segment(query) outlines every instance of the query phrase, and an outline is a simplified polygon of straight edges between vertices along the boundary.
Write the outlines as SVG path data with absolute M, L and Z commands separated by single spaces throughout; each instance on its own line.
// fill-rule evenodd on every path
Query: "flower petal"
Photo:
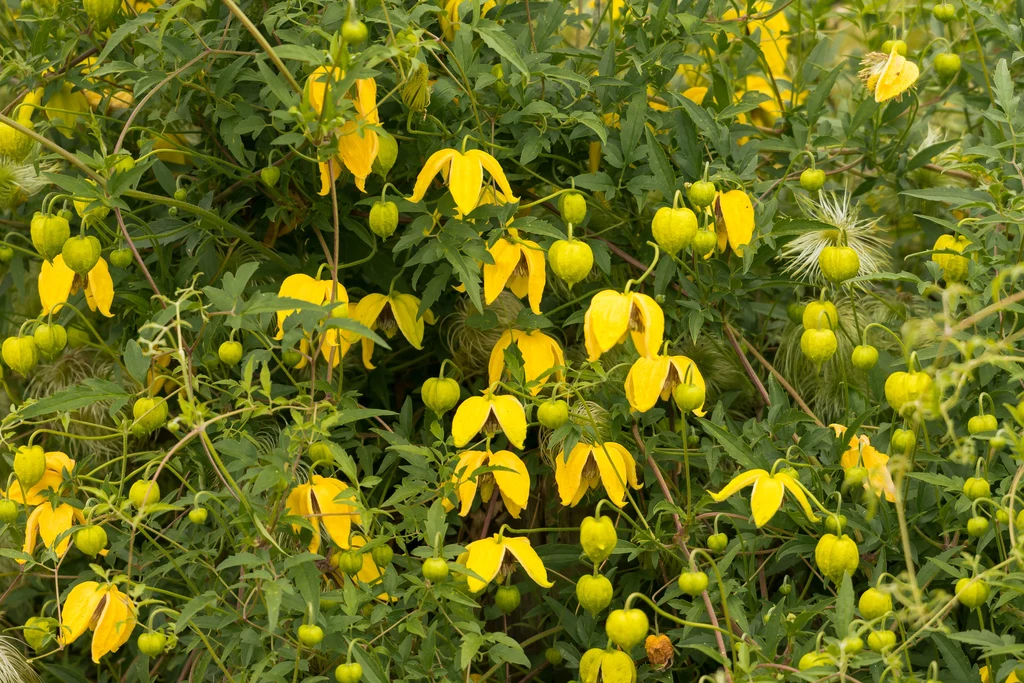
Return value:
M 520 537 L 505 537 L 503 542 L 508 551 L 513 554 L 532 580 L 539 585 L 546 588 L 552 586 L 553 582 L 548 580 L 546 568 L 526 536 Z
M 590 361 L 594 361 L 618 343 L 625 335 L 629 327 L 631 304 L 631 298 L 614 290 L 603 290 L 594 296 L 585 315 L 585 327 L 589 333 L 587 338 L 587 349 Z M 593 346 L 590 342 L 589 334 L 593 335 Z
M 418 315 L 421 300 L 409 294 L 394 294 L 390 299 L 391 309 L 399 329 L 410 344 L 417 349 L 422 349 L 422 344 L 426 320 Z
M 509 441 L 518 448 L 523 449 L 527 431 L 527 425 L 525 413 L 523 406 L 514 396 L 508 395 L 493 396 L 491 409 L 501 426 L 503 432 Z
M 475 593 L 483 589 L 497 574 L 505 554 L 505 546 L 501 543 L 499 535 L 469 543 L 467 549 L 466 568 L 476 573 L 480 578 L 471 575 L 467 576 L 467 585 L 470 591 Z
M 470 512 L 478 488 L 477 477 L 473 475 L 482 465 L 489 454 L 485 451 L 471 451 L 461 453 L 453 475 L 453 481 L 457 481 L 456 494 L 461 503 L 459 515 L 464 516 Z
M 332 184 L 336 182 L 341 172 L 342 165 L 344 162 L 340 160 L 339 156 L 335 156 L 327 162 L 320 162 L 318 165 L 321 182 L 321 186 L 318 192 L 319 196 L 325 196 L 329 194 Z
M 409 201 L 414 202 L 422 201 L 430 184 L 434 178 L 444 167 L 450 163 L 452 159 L 458 152 L 453 149 L 444 149 L 433 153 L 428 159 L 417 177 L 412 196 L 409 197 Z
M 490 174 L 505 197 L 505 202 L 514 202 L 519 200 L 513 193 L 509 183 L 499 162 L 491 155 L 483 151 L 474 149 L 467 152 L 465 156 L 472 158 Z
M 874 96 L 876 103 L 882 103 L 901 95 L 908 89 L 913 86 L 919 76 L 919 67 L 899 54 L 894 46 L 881 74 L 875 83 Z
M 640 354 L 649 357 L 658 354 L 663 342 L 664 328 L 664 314 L 661 308 L 653 298 L 641 293 L 634 293 L 628 296 L 631 297 L 631 308 L 629 314 L 630 318 L 634 309 L 639 312 L 640 317 L 643 327 L 643 331 L 633 330 L 631 336 L 635 347 Z
M 624 506 L 626 501 L 626 484 L 629 476 L 627 470 L 626 465 L 617 449 L 608 448 L 608 444 L 594 444 L 593 449 L 593 455 L 597 464 L 601 480 L 610 501 L 618 507 Z
M 706 384 L 704 379 L 698 368 L 693 360 L 686 356 L 678 355 L 669 358 L 677 373 L 681 383 L 695 385 L 706 391 Z M 702 417 L 707 413 L 703 410 L 704 402 L 692 411 L 697 417 Z
M 39 530 L 39 521 L 44 509 L 45 505 L 38 505 L 30 514 L 27 520 L 25 540 L 23 546 L 23 552 L 29 555 L 33 554 Z M 16 561 L 20 565 L 25 564 L 25 561 L 20 559 Z
M 754 210 L 748 195 L 743 190 L 732 190 L 725 193 L 720 193 L 715 204 L 716 215 L 724 225 L 729 245 L 738 256 L 743 256 L 743 246 L 749 244 L 755 227 L 755 221 Z M 720 242 L 720 248 L 725 247 Z
M 42 309 L 44 315 L 57 312 L 61 304 L 65 303 L 70 295 L 74 280 L 75 274 L 64 262 L 62 255 L 57 255 L 51 262 L 43 260 L 38 278 L 38 288 Z
M 500 450 L 490 455 L 487 463 L 491 466 L 505 468 L 493 470 L 492 474 L 512 517 L 518 518 L 521 511 L 528 503 L 531 486 L 530 476 L 526 465 L 518 456 L 507 450 Z
M 67 593 L 61 613 L 61 632 L 58 640 L 64 645 L 69 645 L 86 632 L 100 603 L 108 591 L 105 587 L 94 581 L 87 581 L 77 585 Z
M 522 255 L 522 247 L 501 237 L 488 250 L 494 262 L 490 264 L 484 263 L 483 268 L 484 292 L 484 300 L 486 304 L 491 304 L 500 294 L 504 290 L 509 278 L 515 270 Z
M 813 522 L 817 522 L 819 518 L 815 513 L 803 488 L 795 478 L 785 472 L 780 472 L 774 476 L 774 479 L 779 482 L 791 493 L 805 513 L 809 520 Z
M 483 396 L 475 396 L 467 399 L 458 407 L 452 421 L 452 435 L 455 448 L 461 448 L 470 442 L 472 438 L 480 432 L 491 412 L 492 402 Z
M 636 463 L 631 453 L 623 446 L 615 442 L 606 442 L 602 445 L 611 453 L 617 453 L 622 462 L 626 475 L 626 480 L 629 485 L 636 489 L 643 487 L 638 481 Z
M 784 487 L 782 482 L 771 476 L 763 476 L 755 480 L 751 496 L 751 506 L 755 525 L 760 528 L 769 521 L 777 512 L 781 506 L 784 492 Z
M 311 478 L 312 486 L 312 495 L 320 511 L 321 517 L 311 520 L 314 525 L 322 523 L 332 542 L 342 548 L 350 548 L 350 535 L 352 523 L 360 523 L 360 518 L 355 508 L 352 504 L 355 500 L 346 483 L 336 479 L 315 475 Z
M 114 296 L 113 283 L 107 263 L 104 259 L 100 258 L 88 274 L 86 293 L 87 303 L 91 310 L 97 310 L 106 317 L 114 317 L 110 309 Z
M 741 489 L 754 483 L 759 479 L 769 476 L 768 472 L 762 469 L 756 469 L 743 472 L 735 476 L 723 489 L 716 493 L 709 491 L 708 493 L 715 502 L 721 502 Z
M 656 404 L 665 385 L 672 365 L 668 357 L 662 356 L 647 357 L 642 356 L 635 361 L 630 370 L 625 381 L 625 390 L 626 396 L 633 410 L 642 413 L 652 409 Z
M 504 359 L 504 350 L 511 344 L 514 337 L 522 336 L 522 332 L 511 330 L 506 330 L 502 334 L 492 349 L 488 364 L 488 384 L 492 385 L 500 379 L 505 366 Z M 524 364 L 525 362 L 525 353 L 524 355 Z
M 586 488 L 582 483 L 582 472 L 593 447 L 583 442 L 578 442 L 573 448 L 566 461 L 565 452 L 560 453 L 556 458 L 555 477 L 562 506 L 568 506 L 575 505 L 582 496 L 578 495 L 579 489 Z
M 472 156 L 455 153 L 451 159 L 451 165 L 449 173 L 448 184 L 451 194 L 459 211 L 464 215 L 468 215 L 476 208 L 479 198 L 483 181 L 483 177 L 481 165 L 478 159 Z
M 546 273 L 544 252 L 536 243 L 529 241 L 523 241 L 522 253 L 527 262 L 528 276 L 528 299 L 531 309 L 535 314 L 540 315 L 541 311 L 540 305 L 542 300 L 546 283 Z
M 98 663 L 103 656 L 118 649 L 131 633 L 135 626 L 134 616 L 125 601 L 120 597 L 120 593 L 116 596 L 114 587 L 110 587 L 104 607 L 96 624 L 92 640 L 91 652 L 94 663 Z
M 366 193 L 365 180 L 372 172 L 372 165 L 377 156 L 379 149 L 379 139 L 376 131 L 365 125 L 361 126 L 355 121 L 347 121 L 339 131 L 338 144 L 338 154 L 344 165 L 353 175 L 356 186 L 361 191 Z

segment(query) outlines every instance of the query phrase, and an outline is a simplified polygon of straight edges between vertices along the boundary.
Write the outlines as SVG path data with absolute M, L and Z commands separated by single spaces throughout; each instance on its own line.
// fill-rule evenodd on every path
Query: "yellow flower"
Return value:
M 325 533 L 329 541 L 344 549 L 351 547 L 350 535 L 352 523 L 361 524 L 359 515 L 353 504 L 354 494 L 337 501 L 350 488 L 346 483 L 336 479 L 313 475 L 309 483 L 296 486 L 289 495 L 286 504 L 287 514 L 308 518 L 313 526 L 313 534 L 308 548 L 311 553 L 318 553 L 321 543 L 321 533 Z M 298 527 L 293 525 L 293 531 L 298 532 Z
M 460 6 L 464 0 L 445 0 L 442 14 L 439 17 L 439 22 L 444 39 L 449 42 L 454 40 L 455 34 L 458 30 L 460 25 Z M 488 11 L 496 6 L 496 0 L 487 0 L 482 4 L 481 11 L 481 15 L 486 15 Z
M 555 479 L 563 506 L 576 506 L 586 493 L 602 484 L 610 501 L 620 508 L 626 503 L 626 483 L 636 489 L 640 488 L 636 473 L 636 464 L 630 452 L 622 446 L 614 442 L 591 444 L 579 442 L 573 448 L 567 458 L 564 450 L 556 459 Z
M 284 279 L 278 291 L 278 297 L 295 299 L 308 302 L 319 306 L 331 302 L 348 307 L 349 299 L 347 292 L 343 285 L 337 283 L 337 296 L 332 300 L 333 280 L 318 280 L 304 274 L 293 274 Z M 323 332 L 320 354 L 336 367 L 355 341 L 336 327 Z M 284 335 L 283 325 L 285 320 L 295 309 L 277 311 L 277 332 L 274 339 L 282 339 Z M 305 367 L 305 357 L 298 367 Z
M 626 396 L 633 410 L 644 413 L 654 407 L 659 398 L 666 400 L 670 398 L 673 390 L 678 384 L 694 384 L 702 389 L 706 388 L 705 382 L 695 363 L 688 357 L 680 355 L 676 356 L 659 355 L 652 357 L 641 357 L 635 361 L 628 374 L 625 383 Z M 704 416 L 703 404 L 692 412 L 698 416 Z
M 433 324 L 434 318 L 429 308 L 421 318 L 418 313 L 421 302 L 419 298 L 409 294 L 392 293 L 388 295 L 373 293 L 362 298 L 355 307 L 354 318 L 362 324 L 372 330 L 378 330 L 391 340 L 398 330 L 415 349 L 422 349 L 425 323 Z M 371 361 L 375 342 L 363 336 L 362 341 L 362 358 L 365 369 L 375 369 Z
M 505 350 L 512 343 L 518 347 L 523 359 L 525 378 L 527 382 L 537 382 L 530 390 L 532 395 L 537 395 L 543 387 L 543 383 L 552 375 L 556 380 L 562 377 L 561 370 L 555 369 L 565 365 L 563 352 L 557 341 L 537 329 L 529 333 L 516 330 L 506 330 L 500 337 L 492 350 L 488 366 L 490 385 L 500 380 L 505 366 Z
M 594 296 L 586 313 L 584 321 L 585 342 L 589 360 L 594 361 L 617 344 L 624 342 L 629 333 L 637 350 L 643 356 L 654 356 L 662 344 L 664 329 L 664 315 L 659 305 L 650 297 L 644 294 L 632 292 L 621 293 L 614 290 L 603 290 Z
M 544 252 L 536 242 L 519 238 L 516 229 L 509 229 L 511 239 L 500 238 L 488 250 L 494 262 L 483 266 L 484 295 L 485 303 L 490 305 L 506 287 L 520 299 L 528 295 L 531 310 L 536 314 L 541 315 L 540 305 L 546 281 L 545 259 Z
M 186 165 L 189 161 L 190 155 L 183 151 L 189 149 L 192 145 L 185 135 L 174 133 L 164 133 L 153 141 L 152 148 L 156 153 L 157 158 L 166 163 L 180 165 Z
M 408 201 L 421 202 L 433 178 L 442 170 L 447 169 L 446 181 L 457 208 L 464 215 L 471 213 L 478 205 L 483 185 L 483 170 L 487 170 L 498 185 L 505 198 L 511 201 L 519 201 L 514 195 L 500 164 L 493 156 L 480 150 L 472 150 L 462 153 L 455 149 L 444 149 L 436 152 L 429 157 L 417 178 L 413 193 Z
M 74 469 L 76 462 L 60 451 L 45 452 L 45 470 L 42 478 L 25 493 L 23 493 L 20 483 L 16 480 L 12 483 L 10 488 L 3 496 L 18 503 L 31 507 L 45 502 L 46 498 L 42 495 L 45 491 L 58 489 L 63 481 L 64 472 L 71 473 Z
M 803 488 L 791 473 L 784 471 L 772 474 L 762 469 L 756 469 L 737 474 L 719 493 L 708 492 L 714 501 L 720 502 L 744 488 L 752 484 L 751 505 L 754 521 L 757 527 L 762 527 L 772 518 L 781 507 L 785 490 L 792 494 L 811 521 L 817 521 L 818 517 L 814 513 Z
M 867 54 L 862 60 L 862 67 L 858 75 L 864 83 L 866 88 L 873 93 L 874 98 L 877 103 L 882 103 L 894 98 L 899 99 L 909 89 L 914 85 L 919 75 L 919 69 L 917 65 L 898 54 L 895 45 L 888 56 L 883 53 L 873 52 Z
M 509 442 L 521 449 L 525 442 L 527 426 L 525 412 L 521 403 L 514 396 L 493 394 L 493 387 L 487 389 L 479 396 L 466 399 L 458 408 L 452 421 L 452 435 L 455 447 L 461 448 L 482 430 L 488 435 L 492 435 L 500 431 L 504 433 Z
M 26 528 L 26 536 L 23 548 L 25 553 L 31 555 L 35 548 L 37 537 L 41 537 L 45 546 L 53 550 L 58 557 L 62 557 L 67 550 L 71 539 L 69 532 L 73 525 L 75 520 L 84 524 L 85 520 L 81 511 L 67 503 L 62 503 L 54 507 L 48 502 L 44 502 L 36 507 L 28 517 Z M 24 564 L 25 560 L 18 560 L 18 564 Z
M 38 279 L 38 289 L 44 315 L 58 311 L 71 295 L 84 287 L 87 304 L 92 311 L 99 310 L 101 314 L 107 317 L 114 317 L 110 309 L 114 296 L 113 283 L 106 260 L 100 258 L 84 280 L 76 275 L 65 263 L 61 255 L 57 255 L 52 262 L 43 261 Z
M 724 251 L 727 244 L 732 248 L 736 255 L 742 257 L 743 253 L 743 247 L 750 242 L 755 226 L 755 219 L 754 210 L 749 196 L 743 190 L 733 190 L 723 193 L 718 193 L 714 205 L 714 210 L 719 251 Z
M 865 435 L 850 437 L 849 448 L 841 457 L 841 464 L 844 470 L 859 466 L 865 467 L 868 472 L 868 481 L 864 483 L 865 488 L 872 491 L 878 498 L 884 493 L 887 501 L 895 503 L 895 487 L 888 466 L 889 456 L 879 451 L 870 444 L 870 439 Z
M 479 488 L 481 502 L 489 502 L 496 485 L 501 495 L 505 506 L 513 517 L 519 518 L 521 510 L 527 505 L 531 486 L 530 476 L 525 464 L 518 456 L 507 450 L 496 451 L 471 451 L 461 452 L 452 480 L 456 485 L 456 495 L 461 504 L 459 516 L 467 516 Z M 478 469 L 491 466 L 494 471 L 477 474 Z M 446 498 L 444 502 L 446 510 L 454 507 Z
M 979 670 L 979 675 L 982 683 L 994 683 L 988 666 L 981 666 Z M 1002 683 L 1021 683 L 1015 672 L 1011 671 L 1007 678 Z
M 73 137 L 74 129 L 80 116 L 89 111 L 89 103 L 82 91 L 74 89 L 71 83 L 66 81 L 50 97 L 43 108 L 48 120 L 61 122 L 55 126 L 66 137 Z
M 89 629 L 94 631 L 91 647 L 92 661 L 97 664 L 105 654 L 116 651 L 128 641 L 136 625 L 136 608 L 132 600 L 112 584 L 102 585 L 92 580 L 77 585 L 68 593 L 63 606 L 60 641 L 65 646 L 70 645 Z
M 480 577 L 467 576 L 468 589 L 475 594 L 487 586 L 499 573 L 506 574 L 512 571 L 511 560 L 513 557 L 526 571 L 529 577 L 537 584 L 546 588 L 552 586 L 554 582 L 548 581 L 546 568 L 527 537 L 507 537 L 497 533 L 493 537 L 481 539 L 468 545 L 465 566 Z M 512 558 L 506 558 L 506 554 L 511 554 Z
M 365 181 L 372 171 L 372 165 L 379 151 L 378 133 L 371 127 L 380 125 L 376 97 L 377 86 L 374 78 L 355 80 L 356 95 L 354 101 L 356 115 L 354 119 L 346 121 L 335 133 L 338 139 L 338 153 L 333 163 L 320 163 L 321 188 L 319 192 L 321 196 L 329 194 L 331 185 L 340 175 L 342 164 L 353 174 L 358 190 L 365 192 Z M 344 77 L 344 73 L 339 67 L 317 67 L 307 80 L 306 93 L 311 106 L 318 115 L 323 113 L 323 108 L 331 89 Z
M 683 91 L 682 96 L 688 99 L 698 105 L 702 104 L 709 88 L 702 86 L 694 86 Z

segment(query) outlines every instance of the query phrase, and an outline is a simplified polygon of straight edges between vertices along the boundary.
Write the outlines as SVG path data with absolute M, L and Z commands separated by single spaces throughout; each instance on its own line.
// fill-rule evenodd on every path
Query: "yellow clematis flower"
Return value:
M 73 472 L 76 462 L 62 452 L 54 451 L 45 453 L 45 470 L 42 478 L 25 493 L 22 489 L 21 484 L 15 479 L 7 492 L 1 495 L 6 498 L 30 507 L 39 505 L 47 500 L 43 493 L 50 490 L 55 491 L 59 489 L 63 481 L 65 472 L 69 474 Z
M 313 526 L 313 535 L 308 548 L 311 553 L 317 553 L 321 545 L 321 533 L 326 534 L 328 540 L 343 549 L 348 549 L 351 545 L 350 536 L 352 524 L 361 524 L 361 518 L 353 504 L 355 500 L 354 495 L 338 500 L 350 488 L 346 483 L 336 479 L 313 475 L 309 483 L 300 485 L 294 488 L 286 501 L 287 514 L 308 518 Z M 293 525 L 293 531 L 298 532 L 299 528 Z
M 905 92 L 913 87 L 919 75 L 919 69 L 917 65 L 898 54 L 895 45 L 890 54 L 874 52 L 868 53 L 862 60 L 862 67 L 858 75 L 864 83 L 866 88 L 873 93 L 874 98 L 877 103 L 882 103 L 892 99 L 900 99 Z
M 491 155 L 480 150 L 469 150 L 464 153 L 451 148 L 437 151 L 428 158 L 417 178 L 413 193 L 408 201 L 417 202 L 422 201 L 434 177 L 447 168 L 446 181 L 459 212 L 464 215 L 471 213 L 478 205 L 483 185 L 483 170 L 487 170 L 499 187 L 505 198 L 511 201 L 517 201 L 499 162 Z
M 354 317 L 357 321 L 372 330 L 377 330 L 390 340 L 398 330 L 415 349 L 422 349 L 425 323 L 433 324 L 434 316 L 428 309 L 421 318 L 418 313 L 421 301 L 413 295 L 394 293 L 387 295 L 376 293 L 369 294 L 359 301 L 355 308 Z M 365 368 L 371 370 L 375 368 L 371 361 L 375 343 L 370 339 L 362 337 L 362 359 Z
M 749 243 L 752 237 L 755 225 L 755 219 L 754 210 L 749 196 L 743 190 L 732 190 L 724 193 L 718 193 L 713 206 L 714 210 L 719 251 L 723 251 L 728 244 L 738 257 L 743 255 L 743 247 Z
M 541 315 L 540 305 L 546 281 L 546 273 L 544 252 L 536 242 L 519 238 L 517 229 L 509 229 L 510 239 L 500 238 L 487 250 L 495 263 L 483 265 L 484 296 L 485 303 L 489 305 L 507 288 L 518 298 L 528 297 L 531 309 L 535 314 Z
M 519 518 L 522 509 L 527 505 L 531 486 L 530 475 L 524 462 L 513 453 L 507 450 L 500 450 L 496 452 L 471 450 L 461 453 L 452 478 L 453 482 L 457 484 L 455 493 L 461 504 L 459 516 L 467 516 L 479 488 L 481 501 L 485 503 L 489 502 L 496 485 L 501 495 L 505 506 L 513 517 Z M 494 471 L 477 474 L 477 470 L 486 467 L 495 467 Z M 447 510 L 453 509 L 454 505 L 445 498 L 444 505 Z
M 610 501 L 620 508 L 626 503 L 626 484 L 638 490 L 641 486 L 637 478 L 635 460 L 629 451 L 618 443 L 608 442 L 593 444 L 578 442 L 568 456 L 563 452 L 556 459 L 555 479 L 563 506 L 576 506 L 588 491 L 602 485 Z
M 321 196 L 329 194 L 331 185 L 339 177 L 342 164 L 351 172 L 360 191 L 365 192 L 365 181 L 372 171 L 372 165 L 379 151 L 379 137 L 372 127 L 380 124 L 377 107 L 377 86 L 374 78 L 355 80 L 356 94 L 354 100 L 356 115 L 354 119 L 345 122 L 335 133 L 338 140 L 338 153 L 333 163 L 320 163 L 321 188 L 319 192 Z M 345 75 L 339 67 L 317 67 L 307 80 L 305 91 L 311 106 L 318 115 L 322 114 L 324 105 L 331 91 Z
M 85 520 L 81 511 L 67 503 L 62 503 L 54 507 L 48 502 L 44 502 L 36 507 L 28 517 L 26 528 L 26 535 L 23 549 L 25 553 L 31 555 L 35 548 L 37 537 L 41 537 L 45 546 L 53 550 L 58 557 L 63 556 L 66 552 L 72 537 L 67 532 L 73 527 L 75 520 L 84 525 Z M 18 559 L 18 564 L 25 564 L 24 560 Z
M 625 383 L 626 396 L 633 410 L 639 412 L 645 412 L 654 407 L 659 398 L 666 400 L 670 398 L 673 390 L 679 384 L 694 384 L 705 390 L 706 386 L 702 375 L 693 360 L 686 356 L 680 355 L 674 356 L 660 355 L 652 357 L 641 357 L 635 361 L 628 374 Z M 699 417 L 704 415 L 703 404 L 692 412 Z
M 884 494 L 888 502 L 895 502 L 895 487 L 888 466 L 889 456 L 879 451 L 871 445 L 869 437 L 865 435 L 851 437 L 848 450 L 841 455 L 841 465 L 845 470 L 862 465 L 868 472 L 868 479 L 864 485 L 865 489 L 872 491 L 878 498 Z
M 524 408 L 517 398 L 510 395 L 496 395 L 492 387 L 487 389 L 479 396 L 466 399 L 458 408 L 452 421 L 452 437 L 457 448 L 463 447 L 482 430 L 489 436 L 502 431 L 510 443 L 521 449 L 525 443 L 527 425 Z
M 532 395 L 538 394 L 549 376 L 557 380 L 561 379 L 562 373 L 558 368 L 565 365 L 564 353 L 556 340 L 540 331 L 523 332 L 518 330 L 506 330 L 499 338 L 492 350 L 488 364 L 489 380 L 491 385 L 500 380 L 505 368 L 505 349 L 512 344 L 518 347 L 523 359 L 526 382 L 537 382 L 530 390 Z
M 52 262 L 43 261 L 38 279 L 38 289 L 44 315 L 57 312 L 71 295 L 84 288 L 87 304 L 90 310 L 99 312 L 106 317 L 114 317 L 110 310 L 114 295 L 113 283 L 106 260 L 100 258 L 84 280 L 66 265 L 61 255 L 57 255 Z
M 782 505 L 784 493 L 787 489 L 792 494 L 811 521 L 819 521 L 814 513 L 803 488 L 791 473 L 784 471 L 772 474 L 762 469 L 755 469 L 738 474 L 719 492 L 707 492 L 717 502 L 721 502 L 747 486 L 753 485 L 751 504 L 754 521 L 757 527 L 762 527 L 775 515 Z
M 994 683 L 988 666 L 981 666 L 979 669 L 979 676 L 981 680 L 981 683 Z M 1003 683 L 1020 683 L 1020 680 L 1012 670 Z
M 546 568 L 527 537 L 506 537 L 499 533 L 490 538 L 481 539 L 468 545 L 465 566 L 480 577 L 468 576 L 467 583 L 469 590 L 474 593 L 479 592 L 489 584 L 501 572 L 503 576 L 509 574 L 514 568 L 510 562 L 514 558 L 525 569 L 529 577 L 540 586 L 547 588 L 552 586 L 554 582 L 548 581 Z M 509 553 L 512 557 L 506 558 Z
M 626 335 L 630 335 L 637 350 L 642 356 L 654 356 L 662 344 L 664 329 L 664 314 L 659 305 L 650 297 L 642 293 L 628 292 L 623 293 L 613 290 L 603 290 L 594 296 L 584 318 L 585 342 L 589 361 L 595 361 L 614 346 L 625 341 Z
M 128 641 L 137 623 L 135 603 L 113 584 L 100 584 L 94 581 L 87 581 L 77 585 L 68 593 L 63 606 L 59 641 L 65 646 L 70 645 L 89 629 L 93 631 L 91 650 L 93 663 L 98 663 L 102 657 L 111 652 L 115 652 Z
M 319 306 L 333 301 L 340 306 L 348 307 L 349 299 L 347 291 L 343 285 L 337 283 L 337 296 L 332 298 L 334 284 L 332 280 L 319 280 L 304 274 L 293 274 L 284 279 L 278 291 L 278 297 L 295 299 L 308 302 Z M 335 327 L 325 331 L 322 337 L 320 354 L 336 367 L 356 340 Z M 283 325 L 285 320 L 295 309 L 277 311 L 277 332 L 274 339 L 282 339 L 284 335 Z M 306 363 L 305 357 L 297 367 L 304 367 Z M 307 348 L 309 343 L 303 340 Z

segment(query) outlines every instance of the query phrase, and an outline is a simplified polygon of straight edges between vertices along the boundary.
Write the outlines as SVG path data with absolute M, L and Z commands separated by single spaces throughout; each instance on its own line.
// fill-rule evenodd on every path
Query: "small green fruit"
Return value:
M 89 525 L 81 528 L 74 534 L 74 541 L 75 545 L 81 552 L 90 557 L 94 558 L 107 546 L 108 538 L 107 534 L 103 527 L 98 525 Z
M 224 342 L 219 346 L 218 355 L 222 363 L 229 366 L 233 366 L 237 364 L 241 361 L 243 354 L 243 346 L 241 342 L 228 340 Z
M 437 583 L 445 580 L 449 573 L 448 563 L 445 559 L 436 557 L 425 560 L 422 566 L 422 574 L 424 578 L 432 583 Z
M 168 416 L 168 407 L 165 399 L 157 397 L 145 397 L 137 400 L 133 406 L 133 415 L 135 419 L 133 426 L 133 432 L 137 431 L 142 435 L 150 433 L 162 427 L 166 424 Z
M 44 449 L 38 445 L 22 446 L 18 448 L 15 454 L 13 467 L 15 475 L 24 491 L 30 489 L 42 479 L 46 469 L 46 462 Z
M 555 430 L 567 423 L 569 414 L 567 402 L 563 400 L 550 399 L 541 404 L 538 408 L 537 413 L 538 422 L 543 426 L 549 429 Z
M 876 347 L 869 345 L 857 345 L 852 352 L 851 360 L 852 364 L 858 369 L 866 371 L 871 369 L 877 364 L 879 357 L 879 353 Z
M 66 347 L 68 339 L 67 331 L 62 325 L 56 324 L 44 324 L 38 325 L 33 334 L 33 338 L 38 349 L 42 353 L 44 357 L 51 358 L 55 357 Z
M 587 203 L 585 197 L 581 194 L 577 192 L 569 192 L 560 196 L 559 207 L 562 218 L 565 223 L 578 226 L 585 220 L 587 212 Z
M 393 559 L 394 553 L 391 547 L 386 544 L 382 544 L 373 548 L 371 551 L 371 556 L 375 564 L 382 569 L 390 565 Z
M 826 279 L 833 283 L 838 284 L 855 277 L 860 271 L 860 259 L 858 253 L 849 246 L 834 246 L 830 245 L 823 248 L 820 253 L 818 259 L 819 268 Z
M 710 551 L 717 554 L 724 552 L 728 545 L 729 540 L 727 535 L 721 532 L 709 536 L 707 542 L 707 546 Z
M 362 676 L 362 668 L 360 664 L 354 662 L 339 665 L 335 670 L 335 678 L 338 683 L 360 683 Z
M 424 404 L 434 412 L 439 417 L 454 407 L 458 402 L 461 392 L 458 382 L 451 378 L 438 378 L 430 377 L 422 384 L 421 393 Z
M 0 347 L 0 355 L 7 366 L 24 376 L 28 375 L 38 362 L 40 354 L 33 337 L 9 337 L 5 339 Z
M 947 23 L 953 20 L 956 16 L 957 11 L 955 6 L 951 4 L 943 2 L 935 5 L 932 9 L 933 18 L 943 23 Z
M 304 647 L 311 648 L 315 647 L 324 639 L 324 634 L 323 630 L 320 626 L 313 624 L 303 624 L 298 629 L 297 635 L 300 642 Z
M 350 549 L 342 552 L 338 555 L 337 564 L 338 569 L 343 573 L 349 576 L 354 576 L 362 570 L 363 564 L 363 558 L 361 553 L 355 550 Z
M 680 410 L 685 413 L 699 410 L 704 404 L 706 396 L 706 391 L 704 387 L 697 384 L 687 383 L 678 384 L 673 390 L 672 396 Z
M 590 516 L 585 517 L 580 526 L 580 543 L 584 552 L 595 566 L 599 565 L 611 555 L 617 544 L 618 538 L 612 519 L 604 514 L 597 518 Z
M 956 53 L 940 53 L 934 59 L 934 66 L 937 74 L 944 80 L 949 80 L 956 76 L 961 68 L 961 58 Z
M 148 505 L 152 505 L 159 502 L 161 498 L 161 492 L 159 486 L 156 481 L 148 480 L 139 480 L 133 483 L 129 491 L 129 500 L 136 509 L 141 509 Z
M 683 593 L 692 597 L 699 595 L 704 592 L 707 588 L 709 581 L 707 574 L 701 571 L 687 571 L 680 574 L 677 582 L 680 589 Z
M 7 499 L 2 499 L 0 502 L 0 522 L 9 524 L 16 521 L 19 513 L 18 506 L 14 501 Z
M 397 205 L 393 202 L 389 201 L 377 201 L 372 206 L 369 213 L 369 224 L 371 231 L 383 239 L 390 237 L 396 231 L 399 221 L 399 213 Z
M 61 252 L 65 265 L 80 276 L 85 277 L 95 267 L 101 256 L 102 247 L 98 239 L 93 236 L 79 236 L 70 237 L 64 244 Z
M 205 524 L 208 518 L 208 510 L 202 507 L 196 507 L 187 514 L 190 522 L 196 525 L 201 525 Z
M 359 45 L 366 41 L 368 37 L 368 29 L 365 23 L 357 19 L 351 19 L 344 22 L 341 29 L 342 38 L 347 43 L 351 45 Z
M 268 165 L 260 170 L 260 180 L 269 188 L 273 188 L 280 179 L 281 173 L 280 167 L 273 165 Z
M 562 280 L 571 288 L 588 277 L 592 269 L 594 260 L 592 248 L 585 242 L 577 239 L 556 240 L 548 249 L 548 260 L 553 273 Z
M 963 493 L 972 501 L 982 498 L 988 498 L 991 493 L 991 488 L 988 481 L 979 477 L 969 477 L 965 482 L 962 488 Z
M 691 203 L 700 208 L 704 208 L 710 206 L 714 200 L 717 192 L 716 186 L 712 182 L 706 181 L 698 181 L 691 184 L 688 190 L 688 197 Z
M 826 180 L 826 175 L 824 171 L 820 169 L 805 169 L 801 174 L 799 179 L 801 187 L 808 192 L 816 192 L 822 188 Z
M 613 595 L 613 588 L 609 579 L 602 575 L 587 575 L 582 576 L 577 582 L 575 591 L 578 602 L 590 615 L 595 616 L 604 610 L 611 602 Z
M 137 643 L 140 652 L 150 658 L 154 658 L 163 653 L 166 645 L 166 636 L 160 632 L 150 632 L 141 634 L 138 638 Z
M 989 522 L 987 518 L 980 516 L 974 516 L 967 521 L 967 531 L 970 537 L 979 538 L 987 532 L 989 528 Z
M 495 595 L 495 604 L 501 613 L 507 615 L 515 611 L 518 607 L 521 601 L 521 597 L 520 590 L 515 585 L 503 585 L 498 588 Z
M 890 595 L 876 588 L 871 587 L 863 592 L 857 604 L 863 618 L 868 621 L 873 621 L 882 617 L 893 609 L 893 603 Z
M 606 620 L 605 627 L 606 634 L 611 641 L 628 653 L 637 645 L 641 643 L 647 635 L 649 630 L 649 619 L 643 610 L 633 608 L 629 609 L 620 609 L 612 611 Z

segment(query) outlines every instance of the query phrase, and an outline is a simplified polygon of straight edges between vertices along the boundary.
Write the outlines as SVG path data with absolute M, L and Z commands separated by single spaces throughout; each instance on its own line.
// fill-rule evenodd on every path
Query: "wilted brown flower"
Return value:
M 645 639 L 645 648 L 649 662 L 654 669 L 659 671 L 667 669 L 672 665 L 674 657 L 674 649 L 670 638 L 664 634 L 650 635 Z

